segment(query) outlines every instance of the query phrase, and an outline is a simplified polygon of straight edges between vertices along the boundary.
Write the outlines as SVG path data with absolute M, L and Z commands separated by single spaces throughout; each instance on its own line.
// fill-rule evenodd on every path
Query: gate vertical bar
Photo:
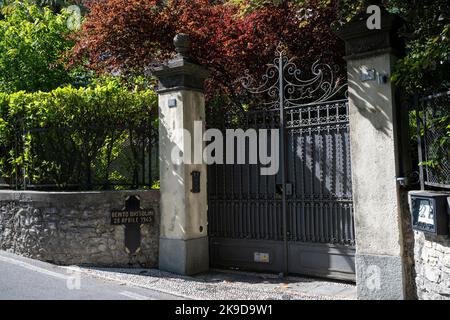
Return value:
M 283 61 L 284 59 L 283 50 L 280 50 L 279 63 L 278 62 L 279 80 L 279 101 L 280 123 L 280 135 L 279 133 L 280 141 L 280 152 L 281 186 L 281 192 L 282 190 L 281 199 L 281 203 L 283 227 L 284 255 L 284 266 L 283 273 L 286 274 L 288 273 L 288 252 L 287 229 L 286 190 L 286 176 L 285 172 L 286 167 L 285 158 L 285 128 L 284 117 L 285 113 L 284 106 L 284 76 L 283 71 L 284 65 Z

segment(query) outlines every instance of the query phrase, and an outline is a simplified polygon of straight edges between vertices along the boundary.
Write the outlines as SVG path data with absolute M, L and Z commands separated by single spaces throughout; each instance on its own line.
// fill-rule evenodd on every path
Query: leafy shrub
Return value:
M 426 170 L 426 182 L 441 185 L 450 185 L 450 95 L 445 94 L 432 98 L 428 98 L 422 105 L 423 109 L 418 113 L 421 123 L 420 132 L 422 143 L 424 149 L 423 160 L 419 165 L 423 166 Z
M 14 0 L 6 7 L 0 8 L 3 15 L 0 19 L 0 91 L 10 93 L 22 90 L 32 92 L 40 90 L 49 91 L 62 85 L 73 84 L 84 84 L 89 73 L 83 72 L 82 68 L 74 68 L 70 71 L 65 69 L 64 54 L 74 46 L 74 40 L 69 36 L 74 32 L 68 28 L 67 22 L 70 16 L 69 12 L 63 10 L 59 13 L 54 13 L 48 7 L 41 8 L 35 5 Z
M 133 187 L 144 184 L 150 186 L 153 182 L 147 165 L 154 153 L 151 148 L 155 141 L 157 124 L 157 102 L 156 95 L 152 90 L 135 88 L 131 90 L 123 86 L 116 80 L 109 80 L 91 87 L 78 89 L 70 86 L 58 88 L 50 92 L 37 92 L 33 93 L 19 92 L 10 94 L 0 93 L 0 142 L 3 147 L 0 151 L 0 176 L 8 183 L 30 184 L 62 189 L 97 189 L 112 188 L 114 182 L 118 182 Z

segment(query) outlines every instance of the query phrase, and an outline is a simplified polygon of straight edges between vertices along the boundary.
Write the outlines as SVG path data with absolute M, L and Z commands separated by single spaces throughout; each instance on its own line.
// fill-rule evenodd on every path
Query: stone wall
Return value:
M 407 194 L 403 192 L 400 199 L 403 208 L 402 213 L 401 219 L 403 234 L 402 234 L 404 246 L 403 249 L 403 258 L 404 280 L 408 285 L 405 288 L 405 299 L 410 300 L 418 300 L 417 291 L 415 280 L 416 275 L 415 264 L 415 255 L 414 251 L 415 245 L 415 236 L 414 231 L 412 227 L 411 212 L 409 209 L 409 198 Z
M 147 191 L 115 191 L 93 192 L 39 192 L 17 191 L 0 191 L 0 249 L 41 260 L 63 265 L 79 264 L 84 265 L 127 267 L 133 266 L 154 267 L 158 266 L 159 224 L 159 192 L 152 190 Z M 131 195 L 136 195 L 140 197 L 141 207 L 145 209 L 152 207 L 157 209 L 154 223 L 141 225 L 141 250 L 136 254 L 130 255 L 126 252 L 124 242 L 124 225 L 111 225 L 110 210 L 123 210 L 125 199 Z
M 419 231 L 415 231 L 415 258 L 416 282 L 418 298 L 426 300 L 432 299 L 435 300 L 450 299 L 450 239 L 445 236 L 436 236 L 425 234 Z

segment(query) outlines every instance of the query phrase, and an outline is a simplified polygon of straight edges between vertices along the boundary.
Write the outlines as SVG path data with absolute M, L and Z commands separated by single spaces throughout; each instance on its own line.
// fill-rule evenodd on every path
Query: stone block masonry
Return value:
M 141 224 L 141 248 L 134 254 L 127 254 L 125 247 L 125 225 L 111 225 L 111 210 L 122 210 L 127 196 L 138 195 L 143 209 L 159 207 L 159 191 L 154 190 L 136 191 L 67 192 L 52 192 L 10 191 L 0 191 L 0 249 L 29 257 L 62 265 L 87 265 L 117 267 L 156 267 L 158 263 L 159 229 L 159 210 L 157 210 L 153 224 Z
M 450 239 L 445 236 L 437 236 L 425 234 L 420 231 L 415 231 L 415 260 L 416 278 L 417 294 L 419 299 L 424 300 L 445 300 L 450 299 Z

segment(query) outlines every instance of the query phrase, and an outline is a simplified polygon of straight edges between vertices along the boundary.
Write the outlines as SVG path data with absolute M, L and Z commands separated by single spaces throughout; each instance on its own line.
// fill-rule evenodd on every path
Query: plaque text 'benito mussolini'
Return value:
M 138 196 L 133 195 L 126 199 L 124 208 L 121 210 L 111 210 L 111 224 L 114 225 L 140 224 L 150 224 L 154 222 L 155 212 L 154 208 L 145 209 L 141 208 L 140 204 L 140 200 Z
M 134 224 L 149 224 L 153 223 L 154 219 L 155 211 L 152 209 L 140 209 L 135 211 L 123 210 L 115 210 L 111 211 L 111 225 Z

